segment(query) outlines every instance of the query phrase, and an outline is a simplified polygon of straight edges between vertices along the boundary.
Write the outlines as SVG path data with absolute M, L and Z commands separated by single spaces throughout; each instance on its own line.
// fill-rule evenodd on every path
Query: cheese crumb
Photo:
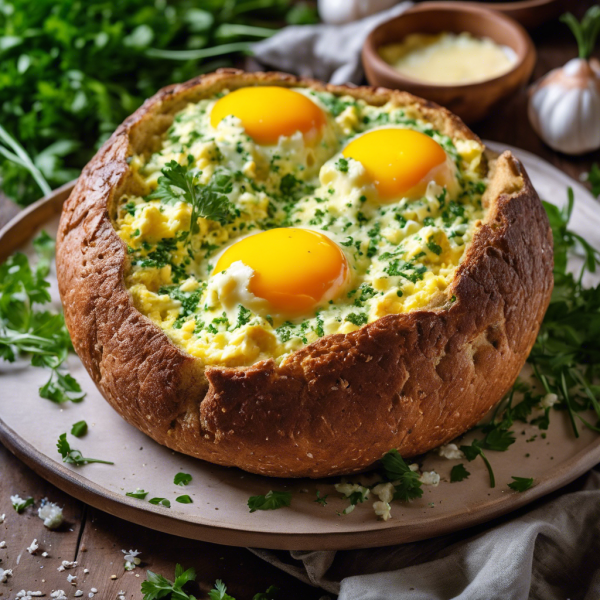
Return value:
M 380 500 L 384 503 L 388 503 L 392 501 L 395 491 L 395 489 L 392 483 L 380 483 L 373 488 L 373 493 L 378 496 Z
M 43 520 L 44 525 L 49 529 L 56 529 L 62 524 L 64 519 L 62 510 L 56 503 L 48 502 L 47 499 L 43 499 L 41 507 L 38 510 L 38 517 Z
M 551 408 L 560 401 L 557 395 L 553 393 L 547 393 L 542 399 L 540 403 L 540 406 L 545 409 L 547 408 Z
M 381 501 L 377 501 L 373 503 L 373 508 L 375 513 L 378 517 L 384 521 L 387 521 L 391 516 L 391 507 L 389 503 Z
M 141 564 L 141 559 L 137 558 L 142 552 L 131 550 L 128 551 L 122 550 L 125 560 L 124 569 L 128 571 L 135 569 L 137 565 Z
M 5 583 L 8 579 L 10 577 L 14 574 L 13 573 L 12 569 L 9 569 L 5 570 L 1 568 L 0 569 L 0 583 Z
M 96 593 L 98 592 L 97 588 L 92 587 L 90 591 L 95 594 Z
M 425 485 L 437 486 L 440 481 L 440 476 L 437 472 L 433 471 L 426 471 L 421 474 L 420 479 L 421 483 Z
M 42 553 L 42 557 L 47 557 L 49 556 L 48 552 L 45 551 Z
M 83 591 L 81 590 L 77 590 L 74 595 L 74 597 L 79 597 L 83 596 Z
M 53 598 L 57 600 L 67 600 L 67 598 L 64 591 L 62 590 L 56 590 L 51 593 L 51 598 Z
M 466 458 L 464 454 L 455 443 L 451 443 L 449 444 L 438 447 L 438 454 L 442 457 L 451 460 L 458 460 Z
M 1 514 L 0 517 L 0 524 L 4 523 L 6 516 L 5 514 Z
M 67 577 L 67 581 L 73 585 L 75 585 L 76 579 L 77 581 L 77 577 L 78 576 L 69 574 Z
M 0 549 L 6 548 L 7 546 L 5 541 L 0 541 Z
M 29 554 L 34 554 L 38 549 L 39 548 L 39 544 L 37 543 L 37 539 L 34 539 L 31 544 L 27 549 L 27 552 L 31 553 Z

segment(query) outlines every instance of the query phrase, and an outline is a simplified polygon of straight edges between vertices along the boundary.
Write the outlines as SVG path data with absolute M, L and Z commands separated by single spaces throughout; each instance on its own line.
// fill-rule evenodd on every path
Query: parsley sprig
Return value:
M 284 507 L 290 507 L 292 496 L 291 492 L 284 492 L 271 490 L 267 494 L 252 496 L 248 499 L 249 512 L 253 513 L 259 510 L 275 510 Z
M 168 597 L 172 600 L 197 600 L 195 596 L 183 589 L 185 585 L 196 581 L 197 576 L 195 569 L 191 568 L 184 570 L 180 564 L 177 564 L 175 570 L 175 579 L 173 582 L 161 575 L 148 570 L 146 573 L 146 579 L 141 586 L 141 590 L 144 595 L 142 600 L 157 600 Z M 214 587 L 208 594 L 209 600 L 236 600 L 228 594 L 226 585 L 220 580 L 216 580 Z M 270 586 L 266 592 L 255 594 L 252 600 L 276 600 L 279 590 L 276 586 Z
M 414 499 L 421 498 L 423 494 L 422 485 L 417 472 L 411 470 L 407 463 L 403 459 L 396 449 L 392 449 L 381 458 L 384 473 L 388 480 L 394 484 L 395 489 L 394 500 L 408 501 Z
M 57 444 L 57 448 L 60 455 L 62 456 L 63 462 L 77 466 L 82 466 L 91 463 L 99 463 L 113 465 L 113 462 L 90 458 L 83 457 L 81 451 L 71 448 L 69 443 L 66 438 L 67 434 L 63 433 L 59 437 Z
M 29 355 L 33 366 L 51 369 L 50 379 L 39 390 L 40 396 L 56 403 L 79 402 L 86 396 L 77 381 L 70 375 L 61 369 L 72 347 L 62 314 L 34 309 L 35 305 L 48 304 L 51 299 L 48 289 L 50 285 L 47 280 L 54 251 L 54 241 L 47 233 L 43 232 L 33 242 L 37 257 L 37 263 L 34 268 L 23 253 L 16 253 L 0 266 L 0 359 L 13 363 L 19 355 Z
M 198 218 L 202 217 L 225 224 L 235 219 L 235 211 L 227 196 L 233 189 L 233 177 L 227 172 L 217 172 L 206 185 L 201 184 L 199 179 L 201 171 L 192 167 L 193 157 L 189 156 L 187 165 L 182 165 L 173 160 L 166 164 L 162 171 L 162 175 L 158 180 L 158 187 L 147 198 L 156 199 L 168 204 L 184 201 L 192 205 L 191 223 L 190 228 L 183 239 L 190 240 L 190 234 L 195 234 L 199 232 Z

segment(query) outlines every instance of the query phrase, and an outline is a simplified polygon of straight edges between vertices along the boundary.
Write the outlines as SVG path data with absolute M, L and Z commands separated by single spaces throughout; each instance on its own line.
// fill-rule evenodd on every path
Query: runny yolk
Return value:
M 247 134 L 258 144 L 267 145 L 276 144 L 281 136 L 288 137 L 299 131 L 306 136 L 316 133 L 325 123 L 325 116 L 322 110 L 306 96 L 292 90 L 281 87 L 270 86 L 266 87 L 247 87 L 236 90 L 219 99 L 213 107 L 210 117 L 212 126 L 216 128 L 225 117 L 232 115 L 240 119 Z
M 382 199 L 405 197 L 413 197 L 424 193 L 429 182 L 434 180 L 441 185 L 445 185 L 451 175 L 446 164 L 447 156 L 442 147 L 429 136 L 410 129 L 386 128 L 372 131 L 358 137 L 346 146 L 342 154 L 347 158 L 353 158 L 361 163 L 374 183 Z
M 333 298 L 345 282 L 348 271 L 348 262 L 342 250 L 326 236 L 318 232 L 297 228 L 276 228 L 246 237 L 234 244 L 223 253 L 217 263 L 214 273 L 220 273 L 229 267 L 234 262 L 239 261 L 251 268 L 254 272 L 250 280 L 249 291 L 255 295 L 268 301 L 273 309 L 284 314 L 295 315 L 305 313 L 316 307 L 319 303 Z

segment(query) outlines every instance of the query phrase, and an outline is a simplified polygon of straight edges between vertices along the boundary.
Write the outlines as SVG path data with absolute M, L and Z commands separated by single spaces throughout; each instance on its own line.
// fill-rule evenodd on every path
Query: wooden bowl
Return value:
M 522 0 L 514 2 L 477 2 L 476 4 L 501 12 L 506 15 L 511 17 L 519 22 L 524 26 L 528 28 L 533 28 L 556 17 L 568 8 L 568 0 Z
M 473 123 L 488 115 L 492 109 L 527 83 L 535 66 L 536 54 L 534 46 L 527 32 L 514 20 L 502 14 L 474 4 L 465 2 L 429 2 L 417 6 L 397 17 L 383 23 L 373 30 L 366 40 L 362 52 L 363 63 L 368 81 L 371 85 L 404 90 L 444 106 L 459 116 L 467 123 Z M 510 71 L 496 78 L 465 85 L 439 85 L 410 78 L 400 73 L 382 59 L 377 50 L 381 45 L 401 41 L 410 33 L 436 34 L 444 32 L 461 33 L 466 31 L 477 37 L 488 37 L 501 45 L 513 48 L 518 60 Z

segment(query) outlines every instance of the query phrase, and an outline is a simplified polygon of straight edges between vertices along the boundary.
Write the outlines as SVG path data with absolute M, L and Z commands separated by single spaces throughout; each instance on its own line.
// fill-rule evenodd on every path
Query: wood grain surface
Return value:
M 287 600 L 310 600 L 320 598 L 323 593 L 266 564 L 244 549 L 192 541 L 153 531 L 128 523 L 85 505 L 67 496 L 40 478 L 0 445 L 0 515 L 6 512 L 6 522 L 0 525 L 0 541 L 6 541 L 7 548 L 0 550 L 0 567 L 10 568 L 19 560 L 13 576 L 6 584 L 0 584 L 0 599 L 13 598 L 20 589 L 44 591 L 47 598 L 52 590 L 63 589 L 71 599 L 76 589 L 83 589 L 85 599 L 92 587 L 99 589 L 96 598 L 116 599 L 118 591 L 124 591 L 126 598 L 141 599 L 140 588 L 146 567 L 172 578 L 176 562 L 198 571 L 199 589 L 195 590 L 202 599 L 218 577 L 226 582 L 232 595 L 239 600 L 245 600 L 274 584 L 283 590 L 281 597 Z M 600 162 L 600 151 L 577 159 L 560 155 L 545 146 L 533 132 L 526 116 L 526 91 L 523 90 L 510 100 L 492 117 L 473 127 L 478 135 L 526 149 L 542 157 L 577 179 L 595 162 Z M 539 55 L 533 78 L 537 79 L 551 69 L 562 65 L 577 54 L 575 42 L 564 25 L 552 22 L 532 34 Z M 49 532 L 30 507 L 20 516 L 11 507 L 9 497 L 14 493 L 39 499 L 46 497 L 64 507 L 67 522 L 58 532 Z M 122 548 L 141 550 L 142 567 L 133 572 L 124 572 Z M 13 203 L 0 196 L 0 228 L 20 210 Z M 76 571 L 56 571 L 62 560 L 77 560 L 81 566 Z M 40 544 L 38 555 L 32 556 L 26 550 L 35 537 Z M 77 586 L 73 587 L 66 581 L 69 573 L 78 574 Z M 594 2 L 587 0 L 579 4 L 578 13 Z M 43 550 L 48 552 L 48 558 L 40 557 Z M 83 575 L 83 568 L 89 569 L 89 574 Z

